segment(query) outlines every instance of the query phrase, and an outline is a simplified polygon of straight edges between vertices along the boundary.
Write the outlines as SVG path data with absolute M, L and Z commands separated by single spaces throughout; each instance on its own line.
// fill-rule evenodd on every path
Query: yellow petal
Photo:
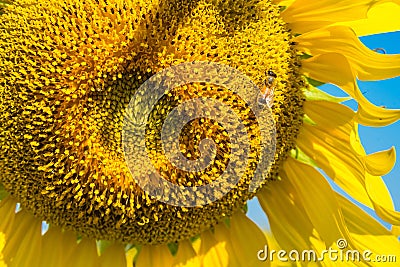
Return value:
M 272 2 L 280 6 L 286 6 L 286 7 L 291 5 L 295 0 L 276 0 Z
M 5 189 L 1 183 L 0 184 L 0 201 L 8 196 L 9 194 Z
M 379 255 L 395 255 L 397 258 L 397 262 L 400 258 L 400 241 L 378 222 L 355 205 L 345 198 L 337 194 L 337 198 L 340 204 L 345 221 L 358 251 L 362 252 L 369 249 L 372 253 L 370 257 L 373 261 Z M 372 266 L 398 266 L 398 262 L 391 265 L 389 262 L 379 264 L 376 262 L 371 262 Z
M 0 221 L 0 232 L 2 232 L 6 235 L 6 239 L 10 233 L 12 226 L 14 222 L 16 205 L 17 203 L 15 199 L 11 197 L 7 197 L 1 201 L 0 204 L 0 218 L 2 218 Z
M 299 201 L 301 201 L 310 220 L 322 238 L 326 243 L 328 247 L 334 244 L 338 239 L 349 236 L 343 220 L 338 203 L 337 203 L 334 192 L 324 177 L 314 168 L 308 165 L 299 162 L 289 157 L 284 164 L 283 174 L 282 179 L 288 179 L 293 185 L 299 193 Z
M 44 234 L 42 242 L 42 254 L 40 257 L 41 262 L 40 266 L 68 266 L 72 252 L 78 247 L 76 235 L 70 232 L 64 232 L 58 227 L 50 226 L 47 232 Z
M 214 234 L 209 231 L 206 231 L 201 234 L 201 242 L 199 254 L 202 259 L 202 266 L 225 267 L 229 266 L 229 255 L 227 251 L 226 246 L 227 241 L 217 241 L 214 236 Z
M 261 189 L 257 196 L 261 206 L 267 215 L 273 235 L 281 248 L 288 251 L 295 249 L 300 251 L 304 249 L 318 249 L 314 241 L 319 239 L 319 236 L 305 211 L 303 204 L 300 200 L 300 196 L 293 184 L 287 179 L 281 179 L 283 180 L 271 182 L 270 186 Z
M 394 166 L 396 162 L 396 152 L 394 146 L 390 149 L 385 151 L 381 151 L 376 153 L 365 156 L 365 164 L 367 172 L 375 176 L 381 176 L 386 174 L 390 172 L 390 171 Z
M 235 254 L 241 266 L 247 266 L 251 267 L 256 266 L 268 266 L 271 264 L 268 262 L 262 263 L 257 257 L 257 252 L 262 249 L 267 245 L 268 245 L 267 240 L 264 234 L 257 225 L 246 216 L 242 211 L 238 211 L 231 217 L 230 226 L 230 237 Z
M 41 232 L 41 221 L 36 219 L 35 217 L 25 210 L 21 210 L 15 215 L 15 219 L 9 236 L 6 236 L 6 243 L 3 251 L 4 259 L 10 267 L 39 267 L 39 255 L 41 255 L 41 243 L 42 239 Z
M 312 250 L 316 252 L 315 256 L 321 255 L 322 251 L 327 249 L 326 242 L 322 240 L 305 211 L 305 207 L 299 198 L 300 196 L 293 184 L 287 180 L 276 181 L 270 186 L 270 190 L 267 188 L 262 189 L 257 195 L 264 210 L 268 215 L 272 233 L 276 240 L 276 244 L 273 243 L 268 247 L 270 252 L 273 248 L 277 251 L 282 249 L 288 252 L 295 250 L 299 251 L 300 253 L 304 250 Z M 328 263 L 312 262 L 299 262 L 291 264 L 279 261 L 276 256 L 272 261 L 270 265 L 279 267 L 286 266 L 338 266 Z
M 3 251 L 4 247 L 6 243 L 6 234 L 10 231 L 6 228 L 11 228 L 12 224 L 14 220 L 15 214 L 14 212 L 16 203 L 11 197 L 6 198 L 1 201 L 0 202 L 0 218 L 2 218 L 2 220 L 0 220 L 0 267 L 5 267 L 7 266 L 4 260 Z
M 400 212 L 395 211 L 393 203 L 386 186 L 381 177 L 371 175 L 367 173 L 365 179 L 366 189 L 369 196 L 373 204 L 375 212 L 379 217 L 388 222 L 394 225 L 400 225 Z
M 41 265 L 44 266 L 64 266 L 64 260 L 62 256 L 63 255 L 62 234 L 61 229 L 54 227 L 49 227 L 48 231 L 44 234 L 42 244 L 43 248 L 42 251 L 42 255 L 40 255 Z M 75 246 L 77 245 L 75 241 Z
M 98 254 L 97 253 L 97 249 L 95 240 L 86 238 L 83 238 L 76 248 L 72 253 L 69 259 L 69 262 L 66 263 L 65 266 L 84 267 L 98 267 L 100 266 Z
M 139 253 L 136 264 L 136 267 L 146 267 L 150 266 L 155 267 L 167 267 L 172 266 L 173 262 L 173 257 L 170 252 L 169 248 L 165 245 L 148 245 L 142 247 Z
M 314 185 L 317 190 L 321 188 L 323 192 L 329 192 L 329 190 L 324 190 L 320 183 L 315 184 L 316 180 L 311 181 L 310 177 L 317 177 L 313 172 L 312 167 L 301 165 L 301 168 L 296 168 L 291 171 L 293 179 L 287 184 L 288 177 L 282 177 L 282 181 L 276 184 L 285 183 L 286 192 L 291 197 L 292 203 L 285 203 L 282 206 L 283 209 L 290 209 L 289 213 L 295 218 L 294 222 L 287 221 L 286 216 L 281 216 L 279 208 L 275 208 L 274 198 L 262 195 L 260 202 L 265 208 L 271 221 L 271 228 L 278 241 L 279 245 L 284 249 L 286 244 L 282 240 L 281 234 L 285 236 L 285 232 L 276 231 L 273 218 L 269 214 L 278 216 L 283 219 L 279 222 L 285 225 L 281 227 L 287 229 L 289 234 L 288 239 L 292 239 L 292 244 L 298 242 L 296 235 L 290 235 L 292 229 L 299 226 L 299 230 L 306 238 L 308 232 L 308 240 L 314 240 L 307 249 L 314 248 L 318 253 L 320 246 L 316 245 L 318 240 L 326 241 L 322 236 L 326 237 L 326 232 L 329 231 L 331 220 L 328 214 L 324 214 L 318 207 L 320 204 L 323 212 L 326 206 L 330 207 L 334 210 L 338 207 L 342 212 L 337 213 L 342 219 L 342 227 L 346 229 L 344 235 L 338 238 L 343 238 L 350 244 L 349 249 L 356 249 L 360 251 L 371 248 L 367 246 L 375 247 L 378 241 L 378 249 L 371 249 L 377 255 L 379 253 L 383 255 L 385 245 L 380 245 L 387 238 L 391 245 L 398 249 L 398 244 L 392 242 L 397 240 L 386 230 L 382 232 L 383 227 L 378 222 L 372 223 L 368 220 L 372 219 L 368 215 L 364 218 L 358 214 L 364 213 L 353 204 L 347 200 L 346 213 L 344 215 L 343 206 L 344 206 L 340 196 L 335 193 L 329 193 L 328 197 L 330 204 L 325 201 L 321 193 L 317 193 L 320 197 L 313 196 L 317 191 L 312 188 Z M 296 213 L 296 209 L 303 209 L 313 223 L 307 227 L 307 223 L 304 223 L 304 218 L 301 213 Z M 317 235 L 312 236 L 312 225 L 325 234 L 320 237 Z M 367 266 L 362 263 L 351 264 L 346 262 L 341 266 Z M 290 169 L 287 165 L 291 165 L 295 160 L 289 159 L 284 167 L 286 172 Z M 325 260 L 323 266 L 336 266 L 336 263 Z M 357 210 L 353 213 L 360 217 L 349 216 L 348 208 L 351 213 L 353 208 Z M 285 198 L 282 194 L 277 202 L 282 200 L 285 202 Z M 322 221 L 318 223 L 315 217 L 319 215 Z M 279 189 L 275 184 L 272 191 Z M 294 183 L 297 178 L 297 182 L 291 186 L 286 186 L 291 183 Z M 362 225 L 361 230 L 357 228 L 357 224 Z M 321 200 L 326 202 L 325 203 L 318 204 Z M 312 185 L 308 191 L 307 185 Z M 301 193 L 295 192 L 301 188 Z M 368 223 L 358 223 L 365 220 Z M 309 213 L 315 211 L 314 215 Z M 392 252 L 394 249 L 386 250 Z M 325 179 L 321 176 L 321 181 Z M 335 248 L 335 243 L 331 245 Z M 364 241 L 367 238 L 368 242 Z M 268 200 L 271 202 L 264 202 Z
M 347 21 L 351 21 L 359 19 L 366 18 L 368 10 L 376 3 L 385 1 L 369 0 L 360 0 L 356 1 L 350 0 L 323 0 L 317 1 L 301 0 L 297 0 L 284 11 L 282 15 L 285 21 L 289 23 L 290 28 L 296 33 L 303 33 L 329 25 L 338 22 Z
M 228 229 L 228 228 L 224 222 L 222 222 L 214 226 L 214 236 L 217 241 L 225 244 L 225 249 L 228 255 L 229 255 L 228 264 L 229 267 L 239 267 L 244 266 L 240 263 L 239 259 L 239 255 L 237 255 L 233 246 L 233 243 L 231 238 L 232 234 L 230 233 L 231 229 Z
M 316 56 L 303 61 L 303 72 L 308 76 L 316 80 L 327 83 L 331 83 L 337 85 L 351 96 L 358 102 L 359 106 L 357 113 L 357 121 L 361 124 L 369 126 L 385 126 L 397 121 L 400 117 L 400 110 L 394 110 L 378 107 L 369 102 L 362 94 L 359 89 L 356 82 L 354 73 L 346 57 L 338 53 L 329 53 Z
M 133 267 L 134 260 L 138 252 L 137 248 L 135 247 L 131 248 L 126 252 L 126 259 L 127 263 L 126 267 Z
M 365 205 L 375 210 L 379 217 L 392 224 L 399 224 L 400 217 L 398 212 L 394 210 L 392 200 L 386 186 L 380 177 L 371 175 L 371 173 L 384 173 L 393 165 L 395 156 L 390 150 L 366 156 L 359 139 L 353 112 L 348 108 L 339 104 L 322 101 L 305 102 L 304 110 L 316 124 L 313 126 L 304 124 L 297 139 L 297 146 L 302 150 L 316 162 L 318 166 L 324 170 L 330 178 L 334 180 L 343 190 L 355 199 Z M 388 161 L 379 165 L 374 165 L 372 160 Z M 323 113 L 319 112 L 324 109 Z
M 278 251 L 282 250 L 282 249 L 271 232 L 268 232 L 264 234 L 267 236 L 268 242 L 268 251 L 273 251 L 271 250 Z M 300 262 L 284 261 L 274 260 L 271 262 L 271 266 L 274 267 L 288 267 L 292 266 L 293 267 L 297 266 L 301 267 L 301 263 Z M 262 257 L 266 255 L 260 254 L 261 258 Z M 307 265 L 311 267 L 313 265 Z
M 400 237 L 400 226 L 395 226 L 397 225 L 391 227 L 393 228 L 391 230 L 392 234 L 398 237 Z
M 364 46 L 351 28 L 344 26 L 332 26 L 306 33 L 296 37 L 294 41 L 298 42 L 298 49 L 312 55 L 326 54 L 332 52 L 337 52 L 346 57 L 352 68 L 355 72 L 357 78 L 361 80 L 378 80 L 391 78 L 400 75 L 400 55 L 386 55 L 375 52 Z
M 352 28 L 356 32 L 357 36 L 362 36 L 375 34 L 380 33 L 396 31 L 400 30 L 400 22 L 399 18 L 400 10 L 400 5 L 392 2 L 388 2 L 390 3 L 386 3 L 375 5 L 368 11 L 368 18 L 340 23 L 341 25 L 345 25 Z
M 387 109 L 382 107 L 378 107 L 369 102 L 359 91 L 356 91 L 357 96 L 356 99 L 359 103 L 359 107 L 357 113 L 357 121 L 361 124 L 367 126 L 386 126 L 391 124 L 399 120 L 400 116 L 400 110 L 396 109 Z
M 197 254 L 199 255 L 199 253 L 201 245 L 201 240 L 200 238 L 196 238 L 193 242 L 192 240 L 192 246 L 196 253 Z
M 304 105 L 304 110 L 317 125 L 315 126 L 304 124 L 297 139 L 297 144 L 299 148 L 316 162 L 318 166 L 324 170 L 328 176 L 346 192 L 358 201 L 369 207 L 373 206 L 365 189 L 364 182 L 364 175 L 365 175 L 363 163 L 360 157 L 358 156 L 353 144 L 358 142 L 357 133 L 357 128 L 354 122 L 354 112 L 349 108 L 339 104 L 323 101 L 307 101 Z
M 2 252 L 3 249 L 5 245 L 5 237 L 4 233 L 0 232 L 0 267 L 7 267 L 6 263 L 4 262 L 4 258 Z
M 117 244 L 117 243 L 109 246 L 100 257 L 101 267 L 126 267 L 127 265 L 127 261 L 126 259 L 124 246 L 121 244 Z
M 177 254 L 174 259 L 174 264 L 171 266 L 178 267 L 199 267 L 200 265 L 200 258 L 196 253 L 191 244 L 189 240 L 184 240 L 180 242 L 179 243 Z

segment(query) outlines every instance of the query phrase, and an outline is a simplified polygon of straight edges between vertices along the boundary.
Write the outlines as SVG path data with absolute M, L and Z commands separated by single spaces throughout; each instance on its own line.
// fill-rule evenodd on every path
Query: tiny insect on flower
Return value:
M 267 77 L 264 81 L 264 86 L 258 100 L 258 103 L 262 105 L 267 105 L 272 108 L 274 97 L 274 89 L 275 91 L 274 83 L 277 76 L 272 70 L 269 70 L 264 73 Z

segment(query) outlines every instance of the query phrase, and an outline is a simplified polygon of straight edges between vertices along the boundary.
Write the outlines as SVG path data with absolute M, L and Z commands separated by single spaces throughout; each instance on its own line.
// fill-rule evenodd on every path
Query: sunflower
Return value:
M 382 80 L 400 75 L 400 56 L 382 54 L 369 50 L 359 41 L 358 36 L 399 29 L 400 1 L 370 0 L 273 1 L 269 0 L 155 1 L 74 0 L 56 1 L 15 0 L 2 3 L 0 13 L 0 266 L 282 266 L 283 262 L 258 259 L 261 250 L 266 247 L 288 251 L 313 250 L 320 255 L 331 248 L 343 251 L 369 251 L 372 260 L 377 255 L 393 255 L 400 259 L 400 244 L 397 238 L 400 218 L 381 176 L 389 172 L 395 163 L 394 148 L 367 155 L 359 140 L 358 125 L 386 126 L 400 119 L 400 111 L 375 106 L 364 97 L 357 85 L 357 80 Z M 135 173 L 127 164 L 123 134 L 127 108 L 137 109 L 145 101 L 136 94 L 148 80 L 168 68 L 191 62 L 209 62 L 240 71 L 261 89 L 259 93 L 262 97 L 269 93 L 268 110 L 257 117 L 243 96 L 224 87 L 205 81 L 178 86 L 160 98 L 150 112 L 143 129 L 145 146 L 150 161 L 166 181 L 184 187 L 197 187 L 215 182 L 234 158 L 241 159 L 226 130 L 216 117 L 190 120 L 178 137 L 180 152 L 193 162 L 202 156 L 201 139 L 212 139 L 215 145 L 210 166 L 200 171 L 184 171 L 171 164 L 163 153 L 160 131 L 167 114 L 186 101 L 201 96 L 224 103 L 238 115 L 249 138 L 248 153 L 243 175 L 233 184 L 225 194 L 200 205 L 172 205 L 168 203 L 175 195 L 154 196 L 141 187 L 137 177 L 144 179 L 146 186 L 153 186 L 153 177 L 139 167 Z M 261 170 L 262 178 L 255 191 L 249 189 L 263 157 L 262 136 L 264 132 L 262 123 L 273 119 L 275 144 L 270 164 Z M 246 216 L 246 202 L 253 197 L 257 198 L 269 221 L 271 233 L 266 234 Z M 335 84 L 348 94 L 348 98 L 337 98 L 323 92 L 316 87 L 325 83 Z M 357 202 L 371 209 L 393 227 L 391 232 L 358 207 Z M 334 191 L 320 171 L 324 172 L 355 201 L 351 201 Z M 345 266 L 378 266 L 377 262 L 364 260 L 341 263 Z M 356 113 L 340 103 L 351 98 L 358 102 Z M 324 265 L 340 264 L 327 259 L 309 264 Z M 141 167 L 142 155 L 134 151 L 132 157 Z M 203 194 L 193 190 L 197 197 Z

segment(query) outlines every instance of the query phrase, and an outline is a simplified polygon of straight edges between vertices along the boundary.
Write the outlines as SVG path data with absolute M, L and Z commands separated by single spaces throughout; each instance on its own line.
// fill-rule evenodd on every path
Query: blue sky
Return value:
M 382 150 L 386 150 L 393 146 L 395 147 L 397 154 L 397 161 L 395 166 L 391 172 L 383 177 L 391 193 L 396 210 L 400 210 L 400 121 L 389 126 L 380 128 L 375 128 L 360 126 L 359 128 L 361 141 L 364 146 L 367 154 Z M 394 109 L 400 109 L 400 77 L 381 81 L 365 82 L 359 82 L 360 89 L 369 100 L 376 105 Z M 371 49 L 380 48 L 384 48 L 387 54 L 400 54 L 400 31 L 364 37 L 360 38 L 364 44 Z M 268 229 L 268 224 L 266 216 L 259 206 L 256 199 L 249 202 L 249 210 L 248 215 L 260 226 L 264 229 Z M 344 96 L 347 95 L 333 85 L 324 85 L 320 88 L 331 94 L 338 96 Z M 344 103 L 355 110 L 357 106 L 354 101 L 348 101 Z

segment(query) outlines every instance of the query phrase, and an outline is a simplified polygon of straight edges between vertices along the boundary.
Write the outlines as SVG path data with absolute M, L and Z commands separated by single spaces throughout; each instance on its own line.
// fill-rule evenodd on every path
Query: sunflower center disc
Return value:
M 16 0 L 4 10 L 0 22 L 0 50 L 7 52 L 0 55 L 0 181 L 9 192 L 18 199 L 23 207 L 31 211 L 40 219 L 92 238 L 147 244 L 167 243 L 194 236 L 225 218 L 244 205 L 266 181 L 277 179 L 280 164 L 292 148 L 302 121 L 302 79 L 299 74 L 296 52 L 290 44 L 291 36 L 280 16 L 279 7 L 267 1 L 128 1 L 61 1 L 47 0 L 36 3 L 26 0 Z M 270 81 L 275 90 L 273 107 L 268 106 L 263 86 Z M 273 79 L 267 74 L 270 69 L 277 76 Z
M 122 134 L 122 140 L 126 162 L 135 181 L 149 196 L 171 205 L 185 207 L 199 207 L 210 204 L 220 199 L 236 187 L 247 187 L 251 193 L 258 189 L 267 175 L 275 154 L 275 126 L 269 106 L 258 102 L 261 90 L 247 77 L 235 69 L 225 65 L 209 62 L 194 62 L 176 65 L 154 75 L 136 90 L 125 112 Z M 161 105 L 157 102 L 163 99 Z

